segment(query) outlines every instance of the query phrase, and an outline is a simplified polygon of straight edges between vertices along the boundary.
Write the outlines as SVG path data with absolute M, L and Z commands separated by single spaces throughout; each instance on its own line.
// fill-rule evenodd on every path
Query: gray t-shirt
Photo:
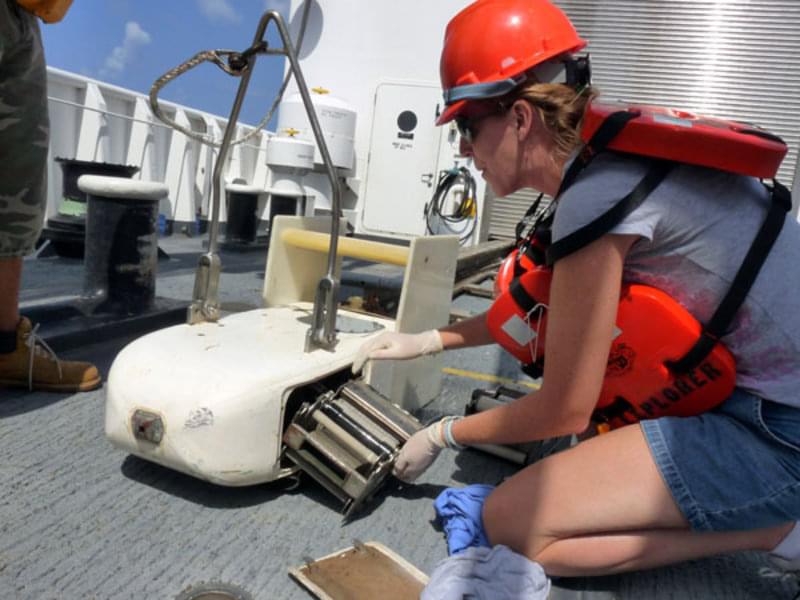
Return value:
M 624 265 L 624 280 L 656 287 L 671 295 L 702 323 L 707 323 L 726 292 L 765 217 L 770 200 L 766 188 L 756 179 L 689 165 L 678 165 L 641 205 L 624 218 L 611 232 L 641 236 L 632 246 Z M 800 292 L 800 224 L 790 215 L 747 297 L 722 341 L 736 358 L 738 386 L 765 399 L 800 407 L 800 303 L 797 299 Z M 553 240 L 557 241 L 598 217 L 631 191 L 648 170 L 649 161 L 640 157 L 606 152 L 597 156 L 577 181 L 560 198 L 553 224 Z

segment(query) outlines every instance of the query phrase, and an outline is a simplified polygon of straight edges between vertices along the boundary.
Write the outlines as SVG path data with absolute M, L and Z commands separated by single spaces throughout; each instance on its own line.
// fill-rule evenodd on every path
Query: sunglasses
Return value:
M 469 144 L 473 144 L 478 132 L 477 126 L 479 122 L 491 116 L 495 116 L 503 113 L 509 108 L 505 104 L 498 102 L 489 110 L 473 116 L 457 116 L 454 120 L 458 131 L 462 139 Z

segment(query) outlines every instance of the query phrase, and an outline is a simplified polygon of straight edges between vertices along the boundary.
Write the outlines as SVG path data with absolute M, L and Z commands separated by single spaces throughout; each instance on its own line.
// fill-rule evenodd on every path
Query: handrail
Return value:
M 86 106 L 82 104 L 75 102 L 52 96 L 48 96 L 48 101 L 54 102 L 75 108 L 84 111 L 92 112 L 106 116 L 116 118 L 134 123 L 138 123 L 161 129 L 174 130 L 173 126 L 152 121 L 136 118 L 132 116 L 114 112 L 109 110 Z M 242 147 L 254 150 L 261 150 L 261 145 L 247 144 L 242 143 Z M 265 130 L 260 133 L 268 137 L 275 134 Z M 244 125 L 247 129 L 254 130 L 252 126 Z M 203 132 L 195 132 L 201 134 Z M 187 112 L 192 113 L 183 109 Z

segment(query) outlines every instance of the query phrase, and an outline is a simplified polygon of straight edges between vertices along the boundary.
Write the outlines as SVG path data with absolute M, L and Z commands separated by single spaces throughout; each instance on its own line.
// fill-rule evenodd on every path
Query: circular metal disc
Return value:
M 253 600 L 253 596 L 248 592 L 242 588 L 236 585 L 223 582 L 203 582 L 191 585 L 182 591 L 174 600 Z

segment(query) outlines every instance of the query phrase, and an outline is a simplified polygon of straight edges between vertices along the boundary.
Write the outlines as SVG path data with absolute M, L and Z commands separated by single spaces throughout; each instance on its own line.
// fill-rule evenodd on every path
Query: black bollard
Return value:
M 158 249 L 157 228 L 158 203 L 169 192 L 165 184 L 139 181 L 106 176 L 84 175 L 78 181 L 79 188 L 87 194 L 87 206 L 84 269 L 84 298 L 90 303 L 92 314 L 107 313 L 122 315 L 135 315 L 150 310 L 154 304 Z
M 59 256 L 74 258 L 84 258 L 85 223 L 87 204 L 86 194 L 79 189 L 77 182 L 81 175 L 103 175 L 130 178 L 139 170 L 138 166 L 71 159 L 56 156 L 55 161 L 62 166 L 62 198 L 56 213 L 48 218 L 41 234 L 41 240 L 48 242 Z
M 86 204 L 87 200 L 86 195 L 78 186 L 78 179 L 84 175 L 100 175 L 130 178 L 140 170 L 138 166 L 92 161 L 86 161 L 61 157 L 56 157 L 54 161 L 60 164 L 62 171 L 62 200 L 58 210 L 58 214 L 73 216 L 81 218 L 85 215 L 87 208 Z

